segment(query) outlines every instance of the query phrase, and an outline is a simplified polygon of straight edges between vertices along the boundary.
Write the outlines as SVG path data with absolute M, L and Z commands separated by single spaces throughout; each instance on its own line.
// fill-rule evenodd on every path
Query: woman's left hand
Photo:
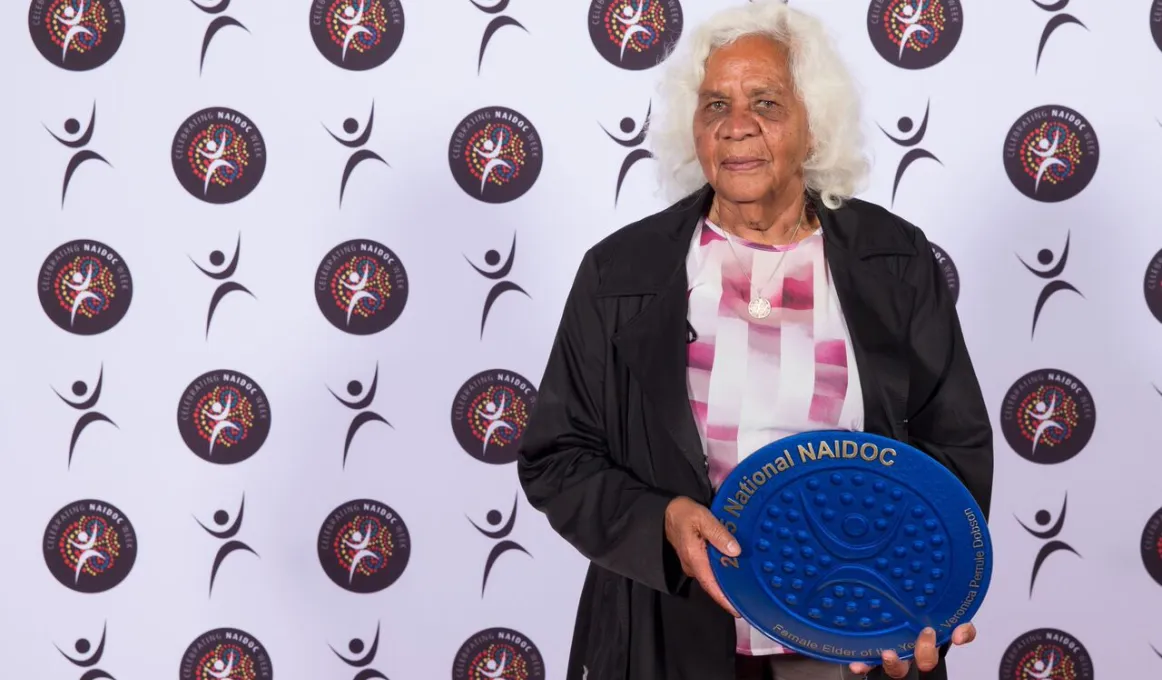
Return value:
M 928 672 L 935 668 L 939 661 L 939 650 L 936 644 L 936 635 L 934 629 L 926 628 L 917 639 L 913 661 L 920 672 Z M 912 662 L 899 659 L 895 652 L 889 650 L 883 652 L 882 656 L 884 672 L 888 678 L 901 679 L 907 678 Z M 970 622 L 959 626 L 953 631 L 952 640 L 953 645 L 963 645 L 972 642 L 976 636 L 975 626 Z M 863 663 L 851 663 L 850 670 L 857 675 L 865 675 L 871 672 L 871 667 Z

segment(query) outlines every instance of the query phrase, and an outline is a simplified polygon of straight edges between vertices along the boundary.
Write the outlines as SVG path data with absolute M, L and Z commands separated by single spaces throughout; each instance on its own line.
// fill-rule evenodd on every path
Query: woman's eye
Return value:
M 773 101 L 767 100 L 761 100 L 757 103 L 759 108 L 766 109 L 773 108 L 777 105 Z

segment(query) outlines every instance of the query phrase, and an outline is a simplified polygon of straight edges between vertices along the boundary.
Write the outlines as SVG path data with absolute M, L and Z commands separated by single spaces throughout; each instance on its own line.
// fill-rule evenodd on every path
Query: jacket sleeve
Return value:
M 965 342 L 952 296 L 932 254 L 931 245 L 921 230 L 915 229 L 914 244 L 918 252 L 908 278 L 916 288 L 909 343 L 912 350 L 909 403 L 908 432 L 913 444 L 936 458 L 958 476 L 980 506 L 987 520 L 990 509 L 993 480 L 993 433 L 987 408 Z
M 676 554 L 665 537 L 664 523 L 665 509 L 675 495 L 649 486 L 610 458 L 604 425 L 604 377 L 608 345 L 596 295 L 599 275 L 592 250 L 583 259 L 568 296 L 531 416 L 521 441 L 517 465 L 520 482 L 531 505 L 545 515 L 552 528 L 594 564 L 659 591 L 675 594 L 686 581 Z

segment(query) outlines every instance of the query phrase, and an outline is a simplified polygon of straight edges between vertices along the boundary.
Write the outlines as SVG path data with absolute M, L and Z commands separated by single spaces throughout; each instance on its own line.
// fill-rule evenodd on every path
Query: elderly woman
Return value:
M 854 676 L 945 679 L 947 646 L 937 649 L 933 630 L 919 635 L 914 658 L 904 661 L 887 651 L 875 667 L 826 663 L 794 654 L 739 619 L 716 584 L 707 556 L 708 541 L 726 554 L 739 555 L 739 547 L 706 508 L 720 483 L 742 457 L 772 441 L 803 431 L 830 429 L 864 430 L 912 443 L 954 472 L 988 514 L 993 469 L 990 421 L 950 296 L 923 231 L 876 205 L 852 198 L 868 169 L 862 153 L 858 103 L 848 75 L 817 21 L 779 2 L 755 2 L 719 13 L 689 38 L 687 55 L 672 57 L 665 104 L 670 120 L 655 128 L 656 156 L 666 180 L 683 196 L 673 206 L 613 233 L 585 254 L 571 289 L 540 389 L 539 400 L 520 446 L 519 477 L 530 502 L 591 563 L 581 597 L 567 676 L 568 680 L 832 680 Z M 966 644 L 976 635 L 971 623 L 957 628 L 951 643 Z

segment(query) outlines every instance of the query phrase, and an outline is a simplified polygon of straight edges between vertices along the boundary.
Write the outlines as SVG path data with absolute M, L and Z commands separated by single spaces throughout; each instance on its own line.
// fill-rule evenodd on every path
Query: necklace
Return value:
M 734 250 L 733 239 L 732 235 L 728 232 L 727 237 L 728 246 L 743 272 L 753 293 L 748 306 L 748 312 L 754 319 L 763 319 L 769 316 L 772 310 L 770 300 L 761 294 L 761 289 L 756 289 L 752 279 L 741 259 Z M 781 254 L 778 262 L 772 271 L 770 276 L 763 286 L 768 285 L 780 268 L 788 251 L 784 250 Z M 802 223 L 805 212 L 805 206 L 790 237 L 790 243 L 793 244 Z

